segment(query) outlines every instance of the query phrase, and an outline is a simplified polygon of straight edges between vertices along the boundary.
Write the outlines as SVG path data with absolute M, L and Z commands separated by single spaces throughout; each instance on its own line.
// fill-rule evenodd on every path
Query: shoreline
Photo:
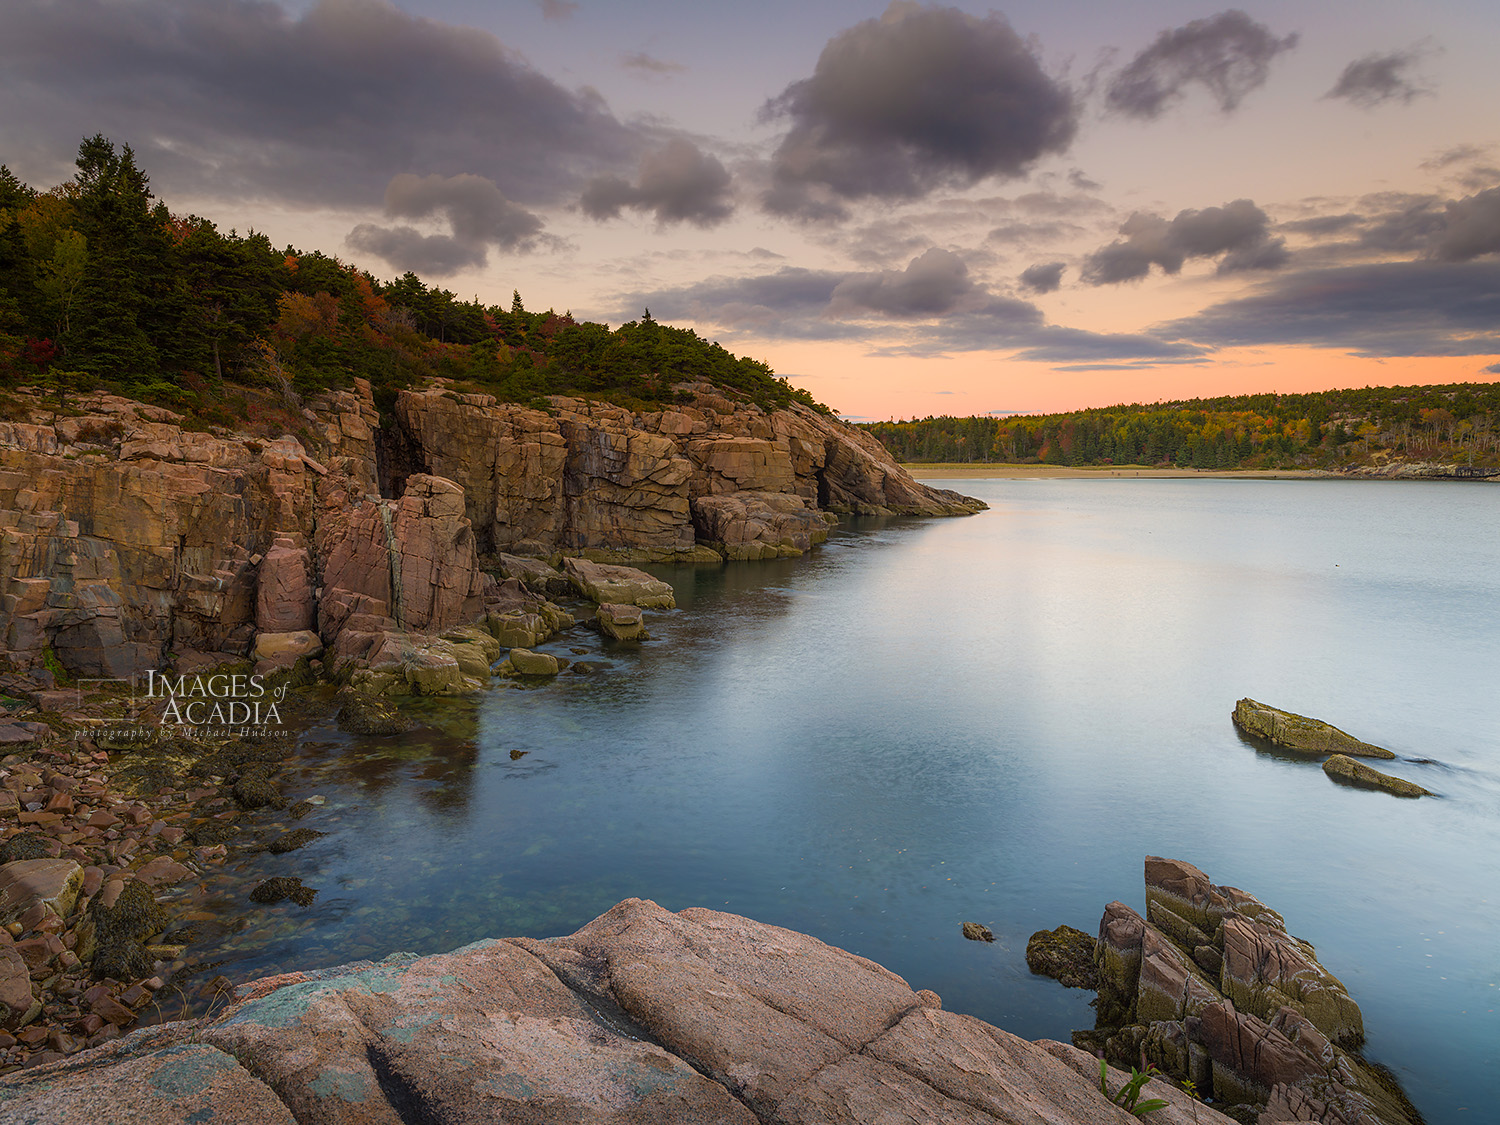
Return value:
M 959 464 L 952 463 L 907 463 L 902 466 L 916 480 L 1005 479 L 1122 479 L 1145 478 L 1180 479 L 1203 478 L 1280 480 L 1291 479 L 1360 479 L 1324 470 L 1203 470 L 1133 466 L 1072 467 L 1043 464 L 996 463 Z

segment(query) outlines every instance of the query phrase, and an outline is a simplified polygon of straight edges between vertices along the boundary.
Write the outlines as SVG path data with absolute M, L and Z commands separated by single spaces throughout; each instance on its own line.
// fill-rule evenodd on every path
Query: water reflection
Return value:
M 193 906 L 227 922 L 195 952 L 235 979 L 404 950 L 434 952 L 492 935 L 568 933 L 628 894 L 653 898 L 672 909 L 704 904 L 802 930 L 880 961 L 963 1010 L 1035 1039 L 1093 1023 L 1085 995 L 1030 976 L 1021 955 L 1030 932 L 1065 922 L 1090 930 L 1109 899 L 1139 903 L 1142 854 L 1176 854 L 1270 901 L 1348 983 L 1365 1010 L 1374 1057 L 1396 1066 L 1435 1125 L 1453 1105 L 1497 1102 L 1493 940 L 1500 919 L 1500 785 L 1492 693 L 1500 646 L 1483 612 L 1500 594 L 1494 548 L 1463 532 L 1491 515 L 1471 491 L 1410 494 L 1391 487 L 1123 481 L 974 484 L 994 510 L 966 520 L 899 521 L 839 533 L 808 558 L 710 568 L 650 568 L 677 588 L 678 610 L 647 614 L 652 641 L 616 646 L 580 626 L 541 647 L 600 668 L 538 684 L 499 685 L 468 701 L 422 701 L 410 709 L 422 727 L 403 739 L 355 739 L 316 721 L 307 728 L 281 786 L 289 799 L 324 798 L 302 820 L 264 813 L 260 836 L 306 826 L 329 834 L 283 856 L 239 851 Z M 1401 772 L 1450 798 L 1407 802 L 1327 784 L 1316 764 L 1242 741 L 1228 714 L 1245 694 L 1334 722 L 1402 754 Z M 250 905 L 247 890 L 268 875 L 298 875 L 320 892 L 312 907 Z M 987 924 L 997 944 L 965 942 L 960 922 Z

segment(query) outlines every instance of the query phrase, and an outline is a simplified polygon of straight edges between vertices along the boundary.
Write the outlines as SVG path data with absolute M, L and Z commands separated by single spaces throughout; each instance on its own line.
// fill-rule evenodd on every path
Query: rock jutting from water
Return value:
M 0 1078 L 0 1115 L 9 1120 L 85 1125 L 106 1119 L 154 1123 L 217 1120 L 276 1125 L 408 1125 L 412 1122 L 556 1121 L 609 1123 L 860 1123 L 891 1121 L 976 1125 L 1129 1125 L 1138 1119 L 1100 1093 L 1098 1061 L 1067 1043 L 1027 1041 L 968 1016 L 943 1011 L 940 1000 L 876 964 L 798 933 L 703 908 L 671 913 L 648 901 L 629 898 L 567 938 L 485 940 L 441 956 L 401 954 L 312 973 L 291 973 L 241 986 L 228 1005 L 207 1019 L 145 1028 L 100 1049 Z M 1149 1117 L 1158 1125 L 1229 1125 L 1230 1119 L 1158 1080 L 1143 1092 L 1168 1103 Z M 1126 1085 L 1127 1075 L 1111 1070 L 1104 1081 L 1112 1093 Z
M 1270 1123 L 1313 1120 L 1333 1125 L 1420 1125 L 1421 1118 L 1387 1072 L 1364 1061 L 1355 1051 L 1364 1041 L 1362 1014 L 1342 983 L 1323 967 L 1311 945 L 1289 934 L 1281 915 L 1241 889 L 1212 884 L 1202 870 L 1182 861 L 1149 856 L 1145 858 L 1146 918 L 1118 900 L 1106 905 L 1093 951 L 1098 991 L 1096 1028 L 1073 1033 L 1074 1043 L 1123 1066 L 1155 1066 L 1174 1081 L 1187 1082 L 1239 1121 Z M 1081 987 L 1069 958 L 1033 963 L 1033 970 Z M 1032 942 L 1053 936 L 1042 930 Z
M 1246 733 L 1269 741 L 1277 746 L 1297 752 L 1315 755 L 1332 754 L 1392 760 L 1397 756 L 1389 750 L 1363 742 L 1326 722 L 1278 709 L 1245 697 L 1237 702 L 1233 715 L 1234 723 Z
M 1415 783 L 1374 769 L 1343 754 L 1335 754 L 1325 761 L 1322 768 L 1328 776 L 1341 783 L 1361 788 L 1381 790 L 1400 797 L 1413 798 L 1432 795 L 1430 791 Z

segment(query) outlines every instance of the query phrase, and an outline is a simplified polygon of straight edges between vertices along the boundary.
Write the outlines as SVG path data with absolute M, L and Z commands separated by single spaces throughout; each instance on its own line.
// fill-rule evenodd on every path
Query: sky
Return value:
M 661 0 L 624 4 L 576 0 L 7 0 L 0 16 L 0 161 L 40 189 L 71 178 L 79 139 L 98 133 L 130 146 L 171 210 L 337 256 L 388 279 L 410 270 L 464 298 L 553 310 L 613 324 L 651 314 L 757 358 L 853 420 L 1067 409 L 1198 396 L 1372 385 L 1500 380 L 1500 23 L 1489 0 L 1268 0 L 1234 8 L 1168 1 L 1026 0 L 1003 7 L 764 0 L 756 6 Z

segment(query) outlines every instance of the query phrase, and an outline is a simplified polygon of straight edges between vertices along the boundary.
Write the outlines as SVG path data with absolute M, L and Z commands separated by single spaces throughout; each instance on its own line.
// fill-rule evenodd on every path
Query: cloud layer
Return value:
M 1268 216 L 1250 200 L 1240 199 L 1219 207 L 1183 211 L 1169 221 L 1153 214 L 1136 212 L 1119 228 L 1123 238 L 1091 253 L 1084 264 L 1083 279 L 1094 286 L 1145 278 L 1153 263 L 1169 274 L 1178 274 L 1187 258 L 1219 258 L 1218 272 L 1222 274 L 1245 270 L 1277 268 L 1285 263 L 1288 256 L 1283 239 L 1270 237 Z
M 987 177 L 1019 177 L 1042 155 L 1065 151 L 1076 132 L 1076 108 L 1070 90 L 1045 73 L 1033 50 L 998 13 L 980 18 L 953 8 L 931 8 L 897 1 L 878 19 L 863 21 L 828 42 L 811 77 L 791 85 L 762 112 L 768 120 L 788 120 L 792 125 L 772 157 L 772 186 L 763 200 L 769 211 L 807 218 L 842 217 L 845 202 L 865 198 L 896 200 L 917 198 L 940 186 L 972 184 Z
M 1293 33 L 1281 38 L 1240 10 L 1234 9 L 1162 32 L 1152 44 L 1140 52 L 1106 84 L 1105 107 L 1119 114 L 1144 119 L 1155 119 L 1184 98 L 1189 87 L 1200 86 L 1210 94 L 1224 113 L 1236 109 L 1244 97 L 1267 82 L 1271 62 L 1280 54 L 1296 46 L 1299 36 Z
M 80 137 L 103 131 L 118 143 L 131 143 L 155 179 L 175 194 L 184 191 L 324 205 L 375 204 L 394 175 L 415 170 L 449 176 L 468 172 L 491 180 L 509 198 L 536 206 L 576 194 L 588 177 L 635 160 L 645 140 L 639 130 L 618 121 L 595 94 L 568 90 L 531 68 L 490 33 L 412 16 L 381 0 L 320 0 L 300 18 L 261 0 L 160 0 L 148 4 L 100 0 L 11 0 L 0 40 L 0 112 L 13 165 L 20 151 L 55 159 L 74 150 Z

